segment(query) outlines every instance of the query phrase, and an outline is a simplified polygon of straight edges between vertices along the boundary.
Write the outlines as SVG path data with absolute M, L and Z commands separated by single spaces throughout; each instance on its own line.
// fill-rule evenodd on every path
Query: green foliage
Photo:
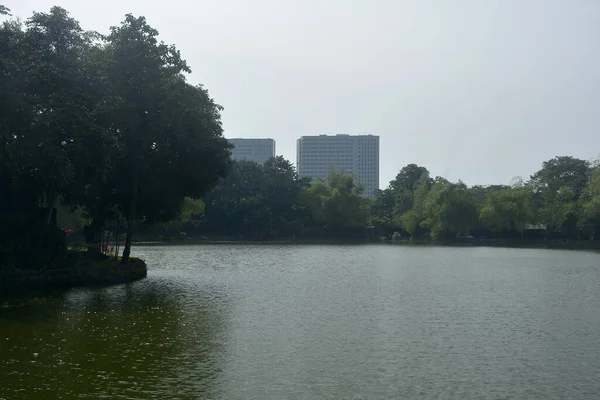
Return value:
M 0 114 L 0 213 L 32 215 L 48 224 L 59 199 L 67 206 L 79 209 L 90 222 L 85 228 L 86 238 L 94 249 L 106 221 L 122 215 L 127 219 L 127 237 L 123 261 L 128 259 L 134 222 L 141 219 L 149 223 L 169 221 L 178 216 L 185 218 L 190 206 L 188 198 L 200 198 L 226 174 L 230 165 L 230 145 L 222 135 L 220 113 L 222 108 L 213 101 L 204 87 L 188 84 L 183 74 L 191 71 L 175 47 L 158 41 L 158 32 L 147 24 L 145 18 L 128 15 L 120 26 L 112 27 L 108 37 L 83 31 L 76 20 L 60 7 L 53 7 L 49 13 L 35 13 L 23 25 L 16 21 L 5 22 L 0 28 Z M 37 211 L 40 207 L 47 208 L 44 216 Z M 3 6 L 0 11 L 5 14 L 9 11 Z
M 256 238 L 264 238 L 272 236 L 292 236 L 300 231 L 308 205 L 301 201 L 307 184 L 305 180 L 299 179 L 294 167 L 281 156 L 270 159 L 262 165 L 247 161 L 240 161 L 234 162 L 230 173 L 210 192 L 204 198 L 206 209 L 205 222 L 209 232 L 226 236 L 241 236 Z
M 388 188 L 381 190 L 377 190 L 375 194 L 375 198 L 371 207 L 370 214 L 373 225 L 381 232 L 385 232 L 388 235 L 395 230 L 396 225 L 394 218 L 393 212 L 395 204 L 394 194 L 392 190 Z
M 534 191 L 534 207 L 538 221 L 546 226 L 550 237 L 576 237 L 580 234 L 577 227 L 578 201 L 589 180 L 590 174 L 590 167 L 589 162 L 571 157 L 566 156 L 562 157 L 556 157 L 543 163 L 542 168 L 532 176 L 528 186 Z
M 422 221 L 422 210 L 423 192 L 429 190 L 431 183 L 429 173 L 426 168 L 413 164 L 409 164 L 400 170 L 395 179 L 390 182 L 389 187 L 376 193 L 371 211 L 371 215 L 373 223 L 378 229 L 382 233 L 389 235 L 398 230 L 402 230 L 412 236 L 419 233 L 419 226 Z M 415 201 L 416 194 L 420 196 L 419 201 Z
M 578 209 L 578 226 L 580 230 L 590 237 L 596 239 L 600 237 L 600 164 L 597 164 L 592 170 L 590 179 L 579 200 Z
M 541 227 L 550 237 L 575 238 L 598 238 L 600 233 L 600 177 L 599 166 L 590 171 L 569 172 L 565 164 L 579 168 L 583 163 L 569 158 L 557 157 L 561 166 L 560 181 L 572 184 L 550 191 L 545 183 L 541 190 L 538 181 L 518 182 L 512 186 L 500 185 L 467 187 L 463 182 L 454 183 L 442 178 L 431 179 L 426 169 L 412 165 L 405 167 L 388 188 L 376 192 L 374 199 L 362 198 L 360 188 L 352 175 L 331 168 L 329 178 L 315 181 L 309 186 L 297 179 L 292 167 L 269 169 L 254 163 L 236 162 L 232 172 L 207 198 L 206 224 L 214 234 L 262 238 L 287 236 L 321 231 L 339 237 L 372 224 L 378 236 L 393 237 L 429 237 L 439 240 L 455 239 L 458 234 L 515 239 L 526 235 L 529 224 Z M 580 175 L 590 176 L 578 199 L 575 191 Z M 537 174 L 550 182 L 553 175 L 545 171 Z M 555 167 L 557 162 L 548 162 L 543 165 Z M 421 173 L 419 179 L 415 178 L 417 172 Z M 278 162 L 285 166 L 285 159 Z M 529 233 L 531 238 L 538 233 Z
M 503 232 L 510 231 L 516 231 L 522 234 L 528 224 L 533 222 L 534 218 L 532 199 L 532 194 L 530 190 L 526 188 L 507 188 L 492 191 L 488 195 L 480 212 L 480 220 L 485 228 L 499 235 Z
M 428 171 L 424 170 L 418 180 L 414 181 L 411 191 L 402 188 L 395 196 L 396 203 L 394 209 L 396 221 L 411 237 L 423 233 L 424 210 L 424 206 L 432 184 Z
M 412 209 L 403 214 L 399 217 L 399 221 L 402 226 L 406 232 L 412 236 L 416 234 L 421 226 L 423 219 L 422 213 L 415 209 Z
M 425 219 L 421 224 L 421 226 L 428 229 L 432 238 L 451 238 L 455 236 L 459 233 L 468 233 L 477 224 L 477 214 L 475 201 L 465 184 L 460 181 L 456 184 L 448 182 L 444 180 L 436 180 L 428 194 L 423 207 L 423 215 Z
M 563 188 L 567 187 L 570 189 L 574 199 L 578 198 L 587 184 L 590 172 L 590 165 L 588 161 L 582 160 L 569 156 L 564 156 L 560 157 L 556 157 L 543 163 L 541 170 L 532 175 L 529 183 L 535 192 L 545 195 L 553 195 Z
M 535 224 L 542 227 L 549 237 L 573 238 L 585 237 L 592 238 L 600 237 L 600 173 L 597 166 L 590 170 L 588 162 L 570 157 L 556 157 L 543 163 L 542 169 L 532 176 L 529 182 L 518 181 L 514 186 L 495 185 L 466 187 L 463 183 L 452 183 L 438 177 L 433 183 L 426 170 L 411 163 L 403 168 L 387 189 L 380 191 L 377 195 L 371 210 L 373 221 L 380 221 L 381 226 L 393 215 L 394 224 L 412 237 L 452 238 L 459 233 L 467 234 L 474 233 L 484 236 L 491 234 L 498 237 L 510 237 L 523 236 L 528 225 Z M 420 171 L 421 178 L 415 178 Z M 387 232 L 394 231 L 391 226 Z
M 190 224 L 194 220 L 196 220 L 203 216 L 205 211 L 205 206 L 202 200 L 186 197 L 183 201 L 179 214 L 174 218 L 169 221 L 159 224 L 160 229 L 169 231 L 184 230 L 186 225 Z
M 348 228 L 365 227 L 367 216 L 367 204 L 360 195 L 362 193 L 362 189 L 353 175 L 334 168 L 330 168 L 327 179 L 327 183 L 326 190 L 319 189 L 322 193 L 320 197 L 325 226 L 334 231 L 338 231 Z
M 413 164 L 408 164 L 400 170 L 395 179 L 390 182 L 389 186 L 392 191 L 403 191 L 414 192 L 415 186 L 421 183 L 423 178 L 424 174 L 428 176 L 429 174 L 428 170 L 424 167 Z
M 218 235 L 259 239 L 278 237 L 304 236 L 306 232 L 317 232 L 344 235 L 354 229 L 364 229 L 367 219 L 370 206 L 369 200 L 361 196 L 361 189 L 353 175 L 332 169 L 327 180 L 318 180 L 311 185 L 304 179 L 300 179 L 291 163 L 280 156 L 269 160 L 262 165 L 253 162 L 243 161 L 234 162 L 231 173 L 213 190 L 204 198 L 206 204 L 205 225 L 209 233 Z
M 78 208 L 72 209 L 71 207 L 63 205 L 59 205 L 56 210 L 57 216 L 57 224 L 59 227 L 68 228 L 75 230 L 82 229 L 89 221 L 84 215 L 84 211 L 82 208 Z

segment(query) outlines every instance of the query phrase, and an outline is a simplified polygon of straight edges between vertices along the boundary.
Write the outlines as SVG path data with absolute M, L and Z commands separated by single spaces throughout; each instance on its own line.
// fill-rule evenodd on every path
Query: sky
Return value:
M 600 158 L 600 0 L 315 0 L 101 0 L 1 0 L 15 15 L 26 19 L 34 11 L 48 11 L 53 4 L 65 7 L 84 29 L 107 33 L 110 26 L 119 24 L 127 13 L 145 16 L 166 43 L 175 44 L 193 70 L 188 81 L 203 84 L 217 103 L 225 107 L 222 115 L 225 137 L 266 137 L 276 139 L 277 154 L 295 163 L 295 140 L 303 135 L 372 133 L 380 136 L 380 186 L 384 188 L 403 166 L 412 162 L 427 167 L 432 174 L 472 184 L 507 184 L 515 177 L 527 178 L 541 167 L 543 161 L 562 154 L 589 160 Z

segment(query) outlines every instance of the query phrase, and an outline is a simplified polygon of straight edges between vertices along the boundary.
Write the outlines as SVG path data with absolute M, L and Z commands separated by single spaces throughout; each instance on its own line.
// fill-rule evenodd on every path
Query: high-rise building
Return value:
M 304 136 L 297 140 L 297 170 L 300 177 L 312 177 L 314 181 L 319 178 L 326 178 L 331 165 L 348 172 L 352 172 L 363 186 L 363 194 L 367 196 L 374 196 L 375 190 L 379 188 L 379 136 L 373 135 L 357 135 L 340 134 L 333 136 L 324 135 L 314 136 Z
M 232 150 L 232 160 L 244 160 L 257 162 L 262 164 L 271 157 L 275 157 L 275 140 L 273 139 L 233 138 L 227 140 L 235 146 Z

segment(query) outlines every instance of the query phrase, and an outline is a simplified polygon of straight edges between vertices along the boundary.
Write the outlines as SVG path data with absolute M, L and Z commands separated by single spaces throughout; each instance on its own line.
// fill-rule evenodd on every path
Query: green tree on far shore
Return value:
M 438 178 L 432 186 L 425 201 L 423 212 L 424 220 L 420 226 L 427 228 L 431 237 L 435 239 L 440 238 L 452 238 L 460 233 L 469 233 L 472 228 L 476 226 L 477 220 L 477 214 L 475 202 L 466 185 L 462 182 L 454 183 Z
M 527 224 L 533 223 L 534 217 L 532 201 L 532 194 L 530 190 L 526 188 L 514 188 L 509 187 L 497 190 L 489 193 L 481 210 L 479 217 L 484 227 L 500 236 L 502 232 L 515 231 L 523 235 Z
M 578 225 L 579 229 L 591 238 L 596 239 L 600 238 L 600 163 L 594 166 L 591 172 L 589 181 L 586 187 L 582 192 L 580 199 L 579 197 L 578 220 Z

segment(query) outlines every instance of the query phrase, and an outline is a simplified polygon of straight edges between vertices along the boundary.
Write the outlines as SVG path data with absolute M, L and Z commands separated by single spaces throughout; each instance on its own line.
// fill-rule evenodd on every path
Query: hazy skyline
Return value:
M 27 19 L 33 11 L 48 11 L 52 5 L 62 6 L 87 29 L 106 33 L 109 27 L 121 23 L 125 14 L 144 15 L 166 43 L 175 44 L 194 72 L 188 77 L 191 83 L 202 83 L 219 104 L 224 105 L 223 122 L 226 137 L 269 137 L 277 141 L 277 152 L 295 164 L 295 142 L 300 136 L 344 133 L 355 134 L 372 133 L 380 136 L 381 188 L 408 162 L 426 166 L 432 174 L 472 184 L 507 184 L 515 176 L 527 177 L 539 169 L 543 161 L 561 154 L 592 160 L 600 155 L 600 2 L 596 0 L 525 0 L 395 1 L 379 0 L 279 1 L 207 0 L 197 3 L 180 0 L 166 2 L 131 0 L 93 2 L 69 0 L 0 0 L 16 16 Z

